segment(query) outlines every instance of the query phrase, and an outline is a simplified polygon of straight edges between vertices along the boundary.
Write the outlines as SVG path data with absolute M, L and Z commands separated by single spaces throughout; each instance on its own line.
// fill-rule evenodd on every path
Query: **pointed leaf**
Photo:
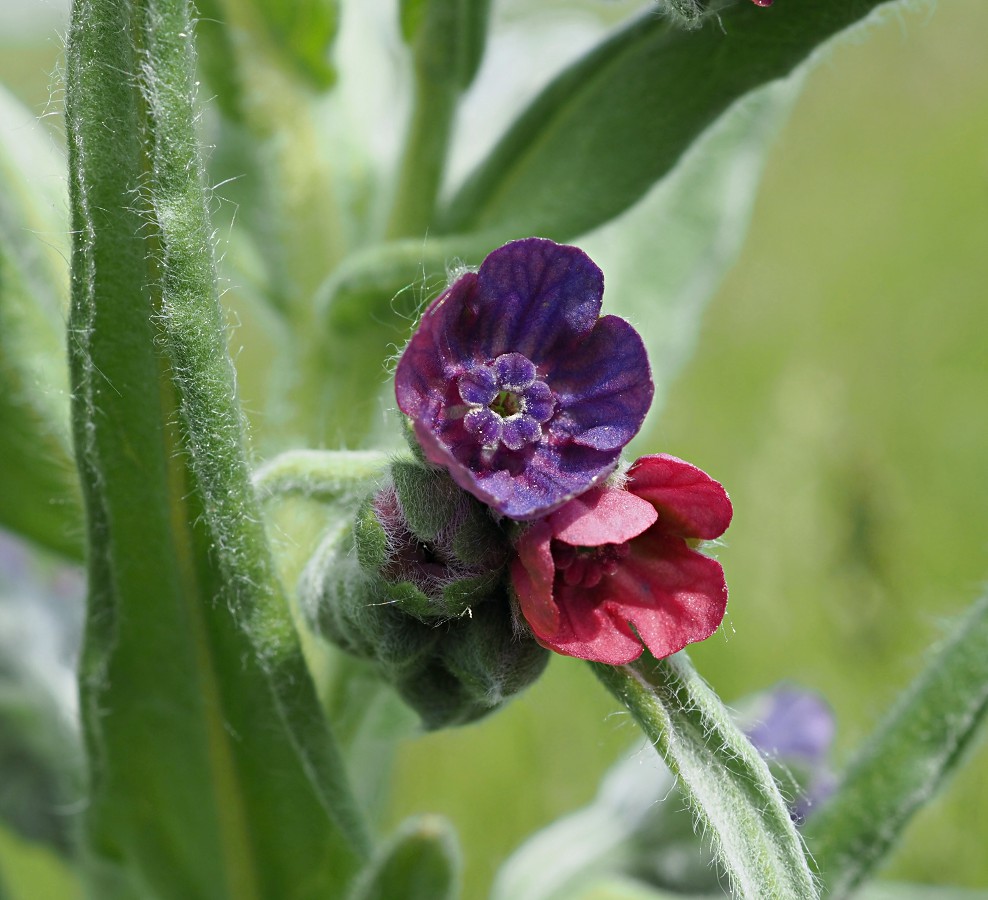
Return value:
M 285 898 L 340 893 L 366 852 L 366 841 L 273 569 L 248 476 L 242 424 L 214 277 L 201 160 L 196 142 L 190 7 L 184 0 L 77 0 L 69 38 L 67 107 L 73 224 L 73 299 L 70 323 L 75 439 L 86 499 L 89 538 L 90 603 L 82 668 L 83 717 L 91 766 L 92 797 L 86 812 L 86 836 L 101 883 L 111 883 L 115 869 L 141 896 L 168 898 Z
M 891 850 L 914 814 L 940 791 L 949 777 L 962 763 L 988 713 L 988 596 L 977 602 L 957 624 L 928 667 L 917 678 L 854 758 L 835 795 L 810 819 L 805 833 L 817 868 L 826 883 L 829 897 L 845 898 L 876 869 Z
M 441 233 L 492 232 L 504 240 L 530 234 L 566 241 L 604 223 L 628 208 L 677 164 L 683 154 L 714 121 L 749 91 L 794 72 L 820 44 L 860 21 L 888 0 L 831 0 L 827 2 L 778 5 L 769 14 L 750 3 L 739 3 L 716 13 L 698 31 L 679 31 L 651 9 L 557 76 L 518 119 L 454 197 L 438 228 Z
M 445 820 L 436 816 L 422 816 L 403 823 L 397 833 L 361 875 L 348 900 L 454 900 L 459 894 L 459 852 L 454 831 Z

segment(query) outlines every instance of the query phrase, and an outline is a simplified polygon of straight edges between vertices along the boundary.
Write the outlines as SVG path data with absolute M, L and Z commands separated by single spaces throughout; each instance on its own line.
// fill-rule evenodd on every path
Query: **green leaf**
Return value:
M 319 427 L 312 439 L 322 442 L 354 446 L 366 441 L 377 422 L 381 442 L 398 438 L 394 417 L 384 417 L 380 397 L 390 377 L 383 361 L 402 348 L 422 307 L 444 287 L 449 269 L 460 263 L 479 264 L 492 246 L 472 238 L 452 238 L 440 241 L 402 240 L 374 246 L 347 258 L 324 287 L 318 300 L 316 338 L 310 342 L 304 363 L 305 379 L 294 397 L 309 421 Z
M 786 806 L 764 760 L 733 722 L 731 716 L 712 690 L 695 671 L 684 652 L 658 662 L 646 652 L 636 662 L 620 667 L 592 663 L 596 676 L 626 706 L 680 782 L 703 828 L 709 835 L 737 896 L 754 900 L 810 900 L 819 896 L 799 837 Z
M 724 894 L 714 894 L 694 895 L 660 889 L 628 878 L 617 876 L 612 876 L 592 881 L 575 889 L 573 893 L 568 895 L 568 900 L 713 900 L 713 898 L 722 898 Z
M 241 55 L 240 46 L 246 41 L 263 45 L 271 56 L 314 89 L 326 89 L 335 82 L 336 74 L 328 56 L 339 29 L 339 0 L 201 0 L 196 4 L 201 17 L 197 26 L 209 51 L 203 58 L 203 64 L 211 83 L 220 89 L 219 100 L 228 114 L 239 107 L 245 98 L 241 95 L 244 64 L 249 64 Z
M 988 596 L 978 601 L 956 625 L 927 668 L 914 681 L 850 764 L 836 795 L 809 820 L 805 833 L 818 869 L 831 897 L 846 897 L 877 868 L 896 843 L 912 816 L 939 792 L 975 740 L 988 711 Z
M 918 885 L 890 882 L 886 883 L 869 883 L 854 893 L 855 900 L 988 900 L 988 890 L 967 889 L 942 885 Z
M 671 383 L 692 354 L 698 336 L 702 315 L 743 244 L 766 156 L 800 89 L 800 79 L 791 79 L 756 92 L 730 110 L 690 150 L 682 162 L 637 204 L 613 221 L 580 239 L 580 245 L 605 272 L 605 310 L 630 319 L 645 340 L 657 392 L 639 440 L 649 442 L 649 424 L 658 421 Z
M 430 815 L 407 820 L 360 876 L 348 900 L 454 900 L 459 894 L 460 857 L 455 835 L 450 825 L 441 817 Z
M 264 265 L 263 298 L 280 312 L 296 319 L 300 335 L 307 335 L 312 296 L 342 251 L 345 235 L 342 212 L 336 199 L 331 161 L 326 157 L 324 132 L 315 119 L 316 100 L 311 89 L 326 87 L 335 77 L 325 57 L 338 26 L 337 0 L 200 0 L 197 34 L 201 36 L 201 67 L 224 117 L 219 123 L 217 150 L 210 158 L 211 178 L 224 186 L 224 197 L 236 211 L 236 226 L 250 234 L 251 241 L 238 236 L 236 243 L 247 244 Z M 244 271 L 234 269 L 236 282 L 243 282 Z
M 86 836 L 99 885 L 126 880 L 133 895 L 164 898 L 285 898 L 339 895 L 367 853 L 367 839 L 352 803 L 335 743 L 323 718 L 268 551 L 248 473 L 242 423 L 214 275 L 201 160 L 195 138 L 194 75 L 189 4 L 183 0 L 76 0 L 68 43 L 67 111 L 74 241 L 70 352 L 75 438 L 88 518 L 90 599 L 81 673 L 82 714 L 89 754 L 92 795 L 85 814 Z
M 83 887 L 77 872 L 72 869 L 66 861 L 44 846 L 30 843 L 19 838 L 0 827 L 0 900 L 38 900 L 42 898 L 56 898 L 60 900 L 83 900 L 84 894 Z
M 696 31 L 678 31 L 651 10 L 625 27 L 556 77 L 522 114 L 456 194 L 438 225 L 439 233 L 490 232 L 504 240 L 531 234 L 562 240 L 571 239 L 615 217 L 638 200 L 652 184 L 669 172 L 698 137 L 741 97 L 764 84 L 793 73 L 817 47 L 841 31 L 859 22 L 887 0 L 833 0 L 819 3 L 775 6 L 770 15 L 750 3 L 739 3 L 718 13 Z
M 64 216 L 64 160 L 34 115 L 0 87 L 0 523 L 65 556 L 81 557 L 81 519 L 80 500 L 70 447 L 68 380 L 63 331 L 68 292 L 66 257 L 68 224 Z
M 83 584 L 75 567 L 46 565 L 25 546 L 0 531 L 0 772 L 5 773 L 0 790 L 0 817 L 23 838 L 45 844 L 63 854 L 72 847 L 75 819 L 69 812 L 82 798 L 82 749 L 77 720 L 74 658 L 79 642 L 82 617 Z

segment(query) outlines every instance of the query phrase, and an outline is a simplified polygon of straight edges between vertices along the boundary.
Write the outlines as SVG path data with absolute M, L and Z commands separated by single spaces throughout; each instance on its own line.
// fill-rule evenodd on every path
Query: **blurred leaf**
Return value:
M 225 113 L 237 119 L 243 114 L 242 104 L 250 101 L 244 95 L 244 67 L 251 64 L 242 54 L 242 44 L 260 44 L 268 49 L 270 56 L 292 71 L 313 89 L 324 89 L 333 85 L 336 75 L 328 56 L 339 27 L 339 0 L 198 0 L 196 5 L 200 16 L 196 24 L 196 31 L 206 50 L 200 61 Z
M 592 803 L 552 823 L 529 837 L 501 866 L 495 880 L 490 900 L 569 900 L 590 882 L 596 883 L 601 879 L 622 885 L 626 882 L 613 873 L 632 861 L 635 852 L 632 843 L 639 831 L 666 808 L 660 804 L 671 796 L 680 804 L 679 795 L 674 793 L 675 780 L 667 768 L 651 754 L 650 748 L 639 748 L 636 752 L 622 759 L 607 772 Z M 674 816 L 678 825 L 685 818 L 698 861 L 710 859 L 701 855 L 701 841 L 692 831 L 692 816 Z M 673 835 L 666 835 L 666 845 L 674 840 Z M 634 882 L 634 890 L 646 890 Z
M 988 596 L 975 603 L 939 649 L 933 661 L 917 678 L 855 757 L 835 795 L 809 820 L 805 833 L 817 867 L 831 896 L 845 898 L 876 869 L 895 844 L 913 815 L 939 792 L 974 741 L 988 711 Z
M 456 194 L 437 226 L 440 233 L 491 232 L 503 240 L 533 234 L 560 240 L 571 239 L 612 219 L 637 201 L 652 184 L 669 172 L 698 137 L 741 97 L 760 86 L 793 73 L 817 47 L 889 0 L 831 0 L 820 3 L 779 5 L 768 14 L 750 3 L 739 3 L 712 16 L 699 31 L 678 31 L 650 10 L 561 73 L 528 107 Z
M 649 425 L 659 418 L 670 384 L 693 352 L 703 313 L 744 242 L 767 152 L 800 90 L 800 79 L 790 79 L 754 93 L 726 113 L 690 150 L 680 165 L 621 217 L 580 239 L 580 245 L 605 272 L 607 311 L 629 318 L 642 334 L 648 353 L 657 392 L 639 440 L 647 439 Z
M 865 885 L 854 893 L 855 900 L 988 900 L 988 890 L 968 889 L 943 885 L 915 885 L 891 882 L 883 883 L 879 882 Z
M 67 245 L 68 224 L 65 217 L 64 160 L 35 116 L 0 87 L 0 523 L 58 552 L 76 558 L 81 555 L 79 493 L 69 442 L 68 378 L 63 331 L 68 292 Z
M 0 899 L 5 900 L 83 900 L 84 894 L 83 887 L 77 874 L 64 860 L 45 847 L 24 841 L 0 827 Z
M 594 880 L 580 887 L 576 887 L 573 892 L 567 895 L 568 900 L 712 900 L 712 898 L 722 898 L 724 894 L 687 894 L 676 891 L 667 891 L 620 876 L 610 876 L 610 877 Z
M 695 671 L 684 652 L 657 662 L 646 652 L 636 662 L 620 667 L 592 663 L 596 676 L 625 705 L 680 782 L 702 828 L 707 831 L 736 895 L 751 900 L 811 900 L 819 895 L 799 837 L 786 806 L 764 760 L 740 730 L 714 692 Z
M 462 91 L 470 85 L 478 69 L 484 53 L 490 8 L 490 0 L 400 0 L 399 12 L 402 36 L 414 48 L 417 67 L 426 71 L 431 83 L 454 82 Z
M 43 566 L 27 546 L 0 531 L 0 773 L 0 817 L 26 839 L 43 843 L 63 853 L 70 848 L 75 828 L 73 813 L 81 799 L 83 759 L 77 717 L 77 690 L 75 660 L 81 632 L 84 586 L 76 568 Z
M 81 0 L 75 6 L 68 48 L 67 99 L 74 241 L 71 343 L 75 434 L 86 499 L 90 544 L 90 600 L 81 681 L 93 794 L 84 819 L 99 893 L 113 879 L 124 876 L 142 898 L 284 898 L 339 895 L 367 852 L 363 828 L 352 803 L 335 744 L 323 718 L 269 554 L 248 475 L 242 423 L 213 272 L 201 161 L 195 140 L 189 6 L 182 0 Z
M 348 900 L 455 900 L 459 893 L 459 852 L 454 831 L 444 819 L 430 815 L 409 820 L 402 824 L 393 838 L 384 847 L 359 877 Z
M 309 345 L 305 362 L 306 378 L 294 398 L 319 428 L 318 439 L 330 444 L 360 445 L 376 425 L 383 439 L 397 439 L 394 417 L 384 417 L 380 397 L 390 378 L 386 364 L 402 347 L 425 302 L 435 296 L 446 283 L 448 269 L 458 263 L 479 264 L 492 247 L 473 238 L 452 238 L 439 241 L 401 240 L 375 246 L 349 256 L 323 288 L 318 299 L 316 338 Z
M 341 254 L 347 236 L 343 213 L 336 199 L 329 155 L 325 152 L 323 132 L 314 119 L 317 97 L 311 88 L 327 88 L 335 76 L 325 57 L 339 25 L 337 0 L 201 0 L 195 30 L 200 66 L 223 115 L 217 126 L 217 148 L 210 156 L 210 177 L 221 186 L 238 228 L 249 233 L 250 240 L 236 239 L 262 261 L 263 276 L 255 287 L 262 287 L 265 301 L 279 312 L 303 319 L 298 333 L 307 334 L 312 295 Z M 234 276 L 239 283 L 246 275 L 243 270 L 233 266 Z

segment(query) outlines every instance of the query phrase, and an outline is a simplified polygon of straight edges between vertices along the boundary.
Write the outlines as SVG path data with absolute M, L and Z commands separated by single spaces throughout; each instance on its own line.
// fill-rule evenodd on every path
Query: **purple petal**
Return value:
M 505 446 L 512 450 L 520 450 L 542 438 L 542 429 L 540 424 L 533 418 L 527 415 L 517 415 L 504 421 L 501 439 Z
M 476 435 L 484 446 L 495 446 L 503 437 L 503 421 L 500 416 L 485 407 L 471 409 L 464 418 L 463 423 L 464 428 L 471 434 Z
M 501 354 L 494 362 L 492 367 L 501 388 L 507 390 L 520 393 L 533 384 L 536 377 L 536 369 L 533 363 L 526 357 L 519 353 L 512 353 Z
M 795 688 L 784 687 L 773 690 L 764 701 L 766 705 L 755 724 L 745 730 L 751 742 L 762 753 L 783 759 L 797 757 L 810 761 L 821 761 L 827 756 L 835 737 L 836 725 L 833 713 L 827 704 L 816 693 Z
M 491 358 L 510 352 L 520 353 L 536 364 L 553 357 L 558 348 L 569 346 L 590 332 L 599 314 L 603 292 L 603 275 L 597 266 L 580 249 L 539 238 L 529 238 L 507 244 L 489 254 L 478 271 L 479 295 L 477 305 L 478 312 L 483 308 L 483 320 L 476 322 L 470 338 Z
M 619 451 L 637 432 L 651 403 L 654 390 L 645 348 L 639 335 L 629 323 L 615 316 L 605 316 L 600 319 L 589 338 L 576 350 L 553 359 L 545 377 L 557 399 L 560 411 L 553 423 L 554 427 L 575 442 L 600 451 Z
M 525 407 L 525 412 L 537 421 L 543 423 L 550 419 L 555 409 L 555 401 L 548 385 L 541 381 L 536 381 L 524 391 Z
M 479 366 L 460 376 L 457 383 L 460 397 L 464 402 L 480 406 L 486 406 L 492 403 L 498 392 L 498 381 L 493 371 L 485 366 Z
M 445 402 L 449 377 L 448 366 L 468 357 L 462 348 L 453 346 L 452 338 L 464 331 L 463 320 L 470 318 L 468 312 L 477 293 L 477 275 L 468 273 L 459 278 L 429 306 L 401 356 L 395 373 L 395 388 L 398 405 L 402 412 L 418 421 L 433 421 Z

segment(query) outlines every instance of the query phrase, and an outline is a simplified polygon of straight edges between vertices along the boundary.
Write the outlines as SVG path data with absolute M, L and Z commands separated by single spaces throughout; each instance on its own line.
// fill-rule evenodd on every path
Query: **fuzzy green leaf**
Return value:
M 69 288 L 65 263 L 68 251 L 62 156 L 33 114 L 0 87 L 0 523 L 60 553 L 77 558 L 81 557 L 81 516 L 79 492 L 71 456 L 68 393 L 68 377 L 63 330 Z
M 86 836 L 100 886 L 124 882 L 144 898 L 286 898 L 339 893 L 366 853 L 366 841 L 272 566 L 249 479 L 242 424 L 214 277 L 201 162 L 196 142 L 191 10 L 186 0 L 76 0 L 69 37 L 67 106 L 74 244 L 70 352 L 76 449 L 86 500 L 89 541 L 90 602 L 81 672 L 83 721 L 89 753 L 92 794 L 85 816 Z
M 712 840 L 718 857 L 738 897 L 748 900 L 811 900 L 819 895 L 800 840 L 786 806 L 764 760 L 740 730 L 714 692 L 694 670 L 685 652 L 657 662 L 646 652 L 636 662 L 620 667 L 592 664 L 596 676 L 626 706 L 680 782 L 700 822 Z
M 960 620 L 928 666 L 911 685 L 852 762 L 835 796 L 808 821 L 806 839 L 831 897 L 845 898 L 874 871 L 893 847 L 914 814 L 940 791 L 950 775 L 959 767 L 988 713 L 988 597 L 976 602 L 967 615 Z
M 491 232 L 505 240 L 530 234 L 567 241 L 613 218 L 638 200 L 652 184 L 669 172 L 698 137 L 736 101 L 755 88 L 794 72 L 816 48 L 841 31 L 861 21 L 887 0 L 833 0 L 810 4 L 780 4 L 768 14 L 750 3 L 739 3 L 712 16 L 699 31 L 673 29 L 665 19 L 650 10 L 561 73 L 531 104 L 457 193 L 438 225 L 440 233 Z

